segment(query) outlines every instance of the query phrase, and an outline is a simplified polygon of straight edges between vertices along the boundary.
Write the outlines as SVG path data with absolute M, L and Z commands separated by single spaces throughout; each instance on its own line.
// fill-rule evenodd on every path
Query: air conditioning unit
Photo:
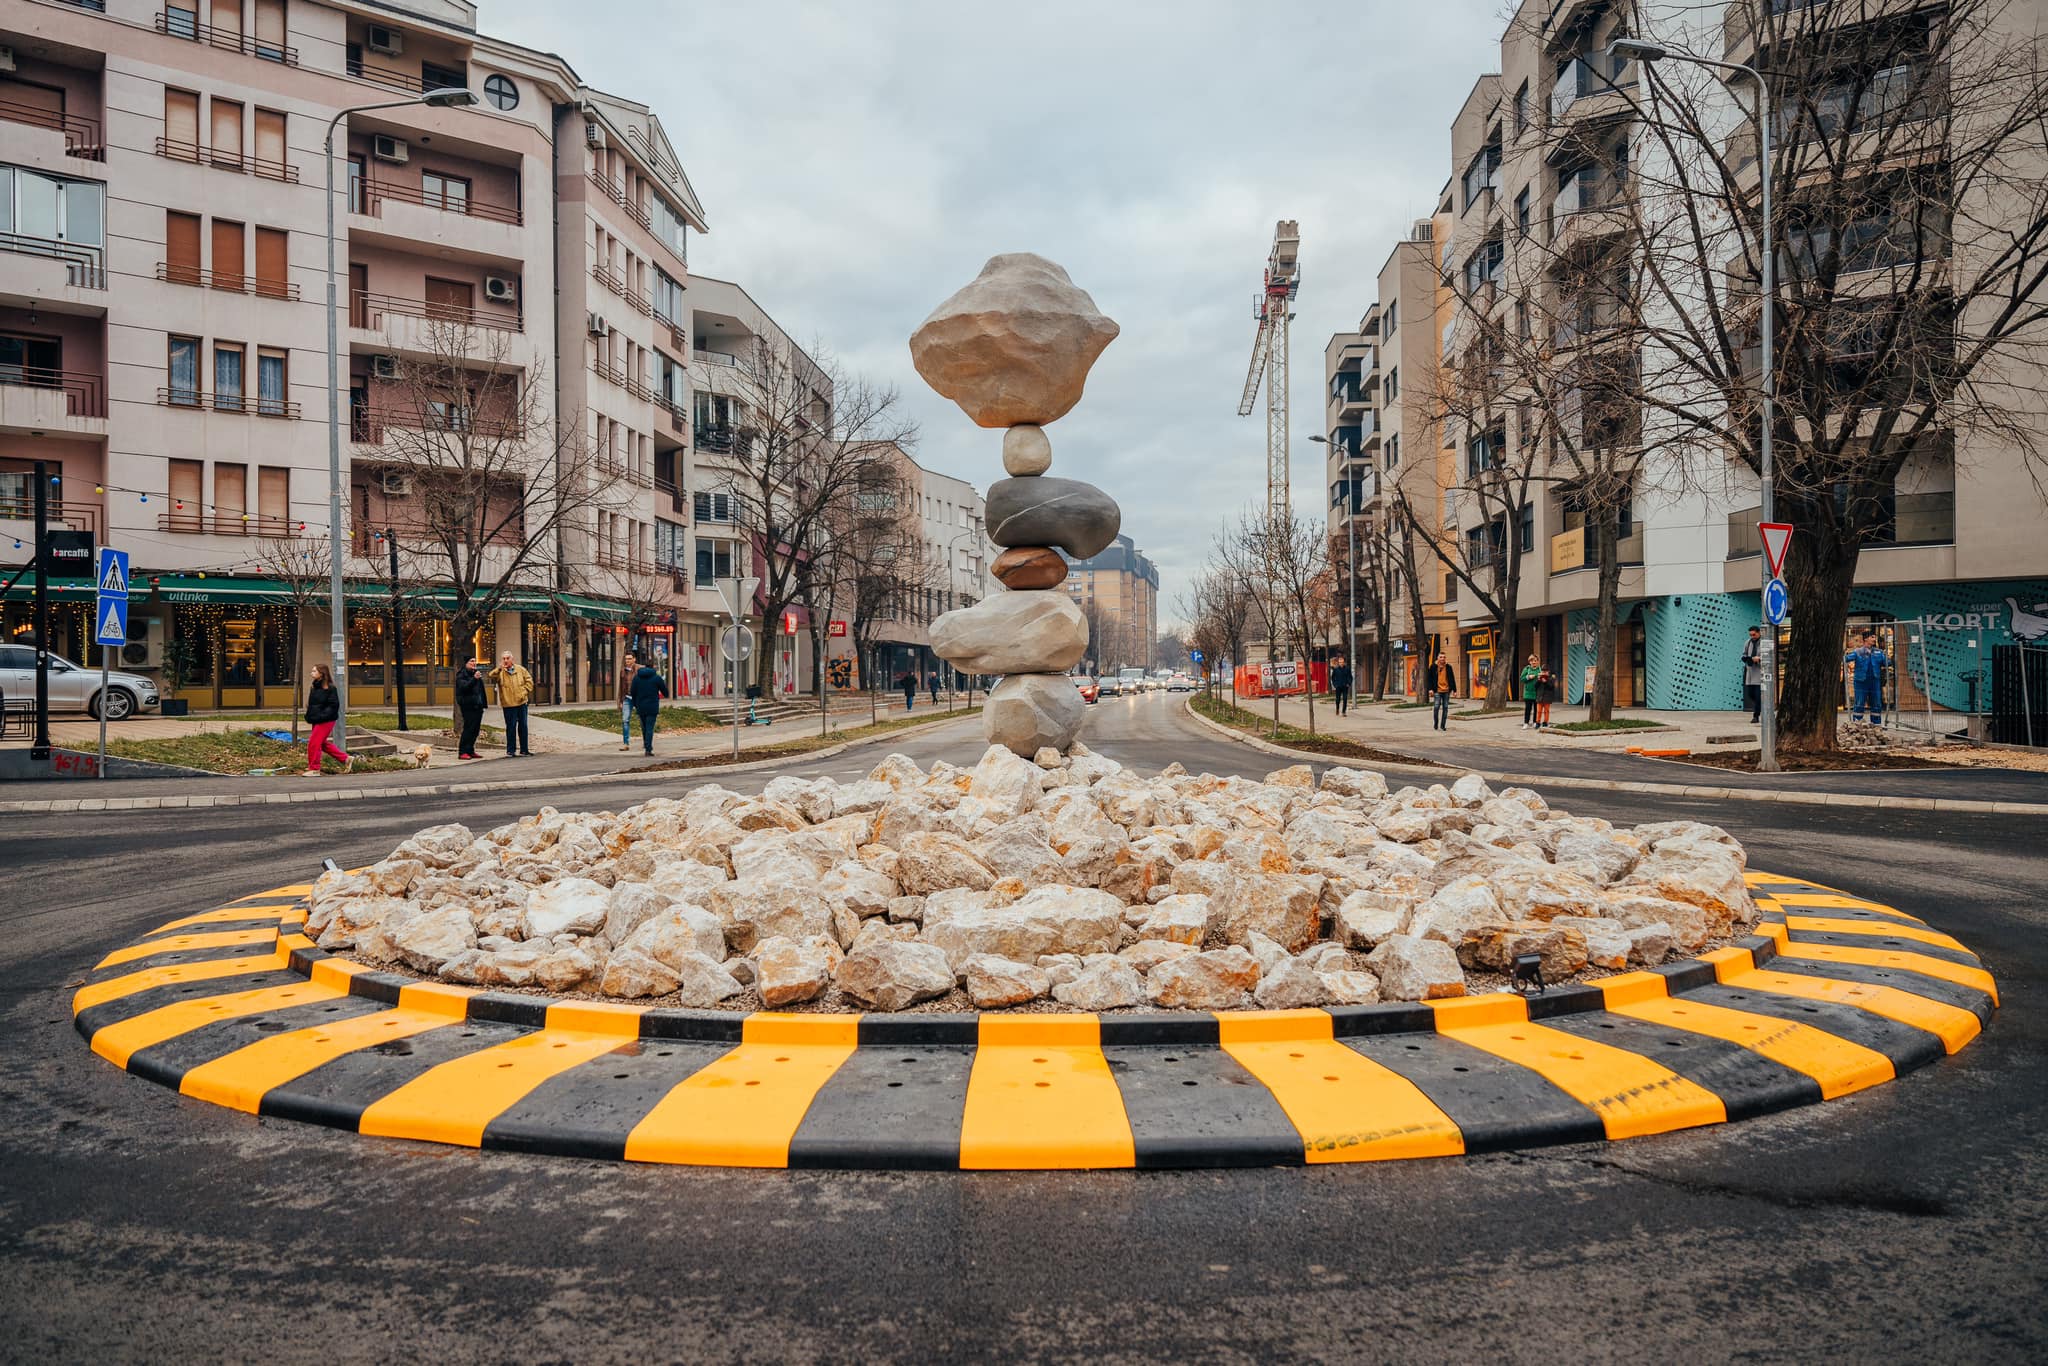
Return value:
M 409 157 L 409 148 L 405 140 L 393 136 L 380 134 L 374 136 L 372 154 L 375 159 L 390 163 L 402 164 L 407 162 Z
M 381 55 L 394 56 L 401 55 L 404 50 L 404 32 L 390 27 L 379 25 L 368 25 L 366 33 L 366 45 L 370 51 Z
M 485 297 L 490 300 L 501 302 L 517 302 L 517 282 L 507 277 L 488 276 L 485 280 Z
M 14 48 L 10 46 L 0 45 L 0 72 L 13 73 L 17 68 Z
M 393 497 L 411 496 L 413 489 L 413 479 L 411 474 L 402 471 L 386 470 L 380 476 L 380 489 L 386 496 Z
M 376 379 L 394 380 L 400 378 L 400 364 L 398 356 L 387 354 L 379 354 L 371 356 L 371 374 Z
M 587 315 L 587 326 L 590 335 L 601 338 L 608 336 L 611 330 L 608 321 L 599 314 L 592 312 Z
M 586 146 L 592 148 L 600 148 L 606 145 L 603 132 L 599 125 L 593 122 L 586 122 Z
M 128 622 L 128 638 L 121 652 L 121 665 L 130 668 L 155 668 L 162 664 L 165 629 L 165 622 L 160 619 L 145 619 L 131 615 Z

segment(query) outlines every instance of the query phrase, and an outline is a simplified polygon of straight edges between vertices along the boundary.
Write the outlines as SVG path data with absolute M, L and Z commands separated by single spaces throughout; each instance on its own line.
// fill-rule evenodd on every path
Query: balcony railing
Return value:
M 653 400 L 656 408 L 666 414 L 673 431 L 679 436 L 687 439 L 692 435 L 691 416 L 687 409 L 680 403 L 669 399 L 657 393 Z
M 0 387 L 21 387 L 46 390 L 61 390 L 66 396 L 67 416 L 83 418 L 104 418 L 107 414 L 105 380 L 97 374 L 36 366 L 0 365 Z
M 495 418 L 464 409 L 452 410 L 445 413 L 428 413 L 415 408 L 358 405 L 350 407 L 350 440 L 357 445 L 383 445 L 387 429 L 392 427 L 425 431 L 467 432 L 484 439 L 516 439 L 523 434 L 523 426 L 517 418 Z
M 613 293 L 626 301 L 638 312 L 645 316 L 653 316 L 652 300 L 649 296 L 632 288 L 619 272 L 606 265 L 594 264 L 591 269 L 592 277 Z
M 156 525 L 158 531 L 223 535 L 273 537 L 291 536 L 303 525 L 285 516 L 260 514 L 238 514 L 215 509 L 203 511 L 169 511 L 158 514 Z
M 352 188 L 351 211 L 379 217 L 383 200 L 394 200 L 459 215 L 514 225 L 524 224 L 522 210 L 516 205 L 502 205 L 467 197 L 455 197 L 442 192 L 429 192 L 421 186 L 365 177 Z
M 523 331 L 523 311 L 515 307 L 508 313 L 500 308 L 482 308 L 416 299 L 353 289 L 350 300 L 350 327 L 372 330 L 382 327 L 382 315 L 389 314 L 505 331 Z
M 1616 91 L 1627 79 L 1628 64 L 1624 61 L 1617 66 L 1612 78 L 1604 68 L 1608 60 L 1603 53 L 1573 59 L 1564 67 L 1553 84 L 1550 102 L 1550 115 L 1553 121 L 1562 119 L 1579 100 Z
M 641 575 L 652 575 L 657 572 L 653 559 L 607 550 L 599 550 L 596 555 L 597 563 L 606 568 Z
M 1567 179 L 1551 202 L 1550 216 L 1554 222 L 1578 213 L 1611 206 L 1621 200 L 1626 191 L 1626 181 L 1620 177 L 1599 172 L 1596 168 L 1588 168 Z
M 291 66 L 299 65 L 299 53 L 295 47 L 261 40 L 248 33 L 220 29 L 198 21 L 197 12 L 186 8 L 156 12 L 153 25 L 158 33 L 204 43 L 221 50 L 232 51 Z
M 735 454 L 743 456 L 750 454 L 753 432 L 727 427 L 711 427 L 699 425 L 694 428 L 693 443 L 699 451 L 717 454 Z
M 209 149 L 203 144 L 173 140 L 159 136 L 154 141 L 155 154 L 166 159 L 210 165 L 216 168 L 294 184 L 300 179 L 297 167 L 289 163 L 242 155 L 239 149 Z
M 657 325 L 668 330 L 668 346 L 685 357 L 689 356 L 690 349 L 687 332 L 684 326 L 656 309 L 652 315 Z
M 300 289 L 296 283 L 261 279 L 247 274 L 228 275 L 198 267 L 161 262 L 156 265 L 155 277 L 158 281 L 297 302 L 300 298 Z
M 295 420 L 301 417 L 301 405 L 293 401 L 271 398 L 262 398 L 248 393 L 228 394 L 171 386 L 161 386 L 155 391 L 158 405 L 176 408 L 199 409 L 279 419 Z
M 621 367 L 599 360 L 593 359 L 590 368 L 593 373 L 625 389 L 635 397 L 650 402 L 655 398 L 653 390 L 646 384 L 632 377 Z
M 650 474 L 629 467 L 610 457 L 600 456 L 595 465 L 599 472 L 615 480 L 623 481 L 644 488 L 653 488 L 655 482 Z
M 707 364 L 720 365 L 752 373 L 752 365 L 744 358 L 736 355 L 697 348 L 692 350 L 692 359 Z
M 103 515 L 101 506 L 80 501 L 51 498 L 46 503 L 47 514 L 52 525 L 60 524 L 68 529 L 92 531 L 97 541 Z M 0 493 L 0 521 L 32 521 L 35 515 L 33 495 Z
M 423 76 L 367 62 L 357 55 L 349 55 L 345 62 L 347 75 L 395 90 L 413 94 L 423 93 L 432 87 L 425 82 Z
M 103 161 L 105 147 L 100 126 L 97 121 L 0 98 L 0 120 L 63 132 L 66 155 L 88 161 Z
M 1864 549 L 1874 549 L 1955 544 L 1955 507 L 1953 490 L 1914 494 L 1894 494 L 1887 515 L 1864 541 Z M 1728 513 L 1728 560 L 1760 556 L 1762 550 L 1758 526 L 1762 513 L 1759 505 Z
M 593 169 L 587 172 L 587 178 L 605 197 L 621 208 L 641 227 L 652 231 L 651 218 L 644 208 L 628 198 L 622 185 Z
M 67 266 L 67 282 L 74 287 L 104 290 L 106 286 L 104 248 L 9 232 L 0 232 L 0 251 L 62 261 Z

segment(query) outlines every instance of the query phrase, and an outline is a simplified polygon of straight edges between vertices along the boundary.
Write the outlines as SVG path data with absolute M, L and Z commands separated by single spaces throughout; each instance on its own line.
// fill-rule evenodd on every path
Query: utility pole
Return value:
M 407 709 L 404 673 L 405 666 L 400 603 L 399 554 L 395 527 L 387 527 L 385 535 L 389 559 L 390 602 L 389 609 L 389 629 L 393 645 L 394 673 L 398 724 L 397 729 L 402 732 L 408 730 Z
M 39 460 L 34 463 L 34 543 L 33 612 L 36 642 L 35 705 L 35 733 L 30 752 L 31 761 L 48 761 L 53 747 L 49 726 L 48 658 L 50 629 L 49 620 L 47 572 L 49 511 L 48 502 L 49 475 L 47 463 Z

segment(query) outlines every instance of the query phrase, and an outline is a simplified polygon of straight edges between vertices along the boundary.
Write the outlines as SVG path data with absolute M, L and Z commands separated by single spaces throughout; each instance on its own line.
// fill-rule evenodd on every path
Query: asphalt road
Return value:
M 2040 821 L 1927 814 L 1880 822 L 1855 811 L 1560 792 L 1558 804 L 1627 821 L 1694 815 L 1724 824 L 1750 845 L 1753 863 L 1870 893 L 1961 937 L 1999 977 L 2005 1006 L 1986 1034 L 1959 1056 L 1859 1096 L 1735 1125 L 1622 1143 L 1358 1167 L 1140 1174 L 724 1172 L 585 1162 L 389 1141 L 228 1113 L 129 1076 L 90 1055 L 68 1021 L 70 988 L 97 957 L 167 919 L 312 873 L 322 857 L 368 861 L 419 825 L 452 818 L 489 825 L 531 808 L 531 797 L 469 802 L 410 798 L 288 807 L 5 818 L 0 836 L 0 1359 L 29 1361 L 171 1359 L 704 1360 L 1434 1360 L 1465 1351 L 1496 1359 L 2041 1359 L 2048 1354 L 2048 1052 Z M 1088 741 L 1129 764 L 1262 773 L 1278 761 L 1192 729 L 1156 697 L 1106 700 L 1090 712 Z M 902 744 L 914 758 L 974 755 L 970 723 Z M 576 789 L 562 801 L 618 806 L 652 794 L 639 784 Z M 841 776 L 867 769 L 881 749 L 823 765 Z

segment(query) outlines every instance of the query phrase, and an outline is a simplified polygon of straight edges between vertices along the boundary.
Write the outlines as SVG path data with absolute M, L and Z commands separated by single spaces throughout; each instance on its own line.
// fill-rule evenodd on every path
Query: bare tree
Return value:
M 1234 574 L 1218 564 L 1213 551 L 1208 566 L 1197 576 L 1182 603 L 1183 614 L 1189 619 L 1192 642 L 1204 652 L 1213 679 L 1226 661 L 1233 665 L 1242 664 L 1253 609 L 1250 597 Z
M 812 617 L 816 657 L 822 662 L 829 637 L 823 633 L 834 614 L 842 614 L 856 659 L 862 661 L 863 682 L 870 697 L 871 713 L 878 717 L 878 702 L 868 663 L 879 628 L 934 583 L 935 573 L 927 555 L 916 510 L 918 491 L 907 454 L 899 449 L 878 449 L 860 465 L 844 495 L 820 513 L 825 533 L 815 540 L 799 589 Z M 820 684 L 821 712 L 825 700 Z
M 307 611 L 314 608 L 325 609 L 331 607 L 331 558 L 326 536 L 280 534 L 259 538 L 253 558 L 262 575 L 280 584 L 293 613 L 291 650 L 293 684 L 292 735 L 297 740 L 303 710 L 305 671 L 301 654 Z
M 1270 609 L 1275 644 L 1293 645 L 1303 658 L 1317 634 L 1319 585 L 1326 579 L 1329 566 L 1327 529 L 1301 516 L 1277 519 L 1247 513 L 1234 533 L 1243 561 L 1262 577 L 1271 603 Z M 1309 732 L 1316 730 L 1313 688 L 1306 690 Z
M 1715 487 L 1728 463 L 1761 474 L 1760 173 L 1771 176 L 1778 275 L 1774 293 L 1775 509 L 1796 527 L 1784 571 L 1797 628 L 1786 656 L 1778 714 L 1787 750 L 1834 746 L 1843 636 L 1861 550 L 1868 545 L 1951 538 L 1956 451 L 1974 436 L 2039 468 L 2038 377 L 2048 346 L 2048 88 L 2033 18 L 2011 0 L 1956 0 L 1922 7 L 1872 0 L 1730 5 L 1721 38 L 1762 66 L 1771 90 L 1767 105 L 1744 80 L 1729 88 L 1693 66 L 1659 62 L 1622 87 L 1653 154 L 1622 208 L 1641 250 L 1644 346 L 1635 394 L 1664 444 L 1687 453 L 1703 486 Z M 1757 166 L 1761 119 L 1771 118 L 1772 165 Z M 1646 3 L 1629 31 L 1645 34 Z

